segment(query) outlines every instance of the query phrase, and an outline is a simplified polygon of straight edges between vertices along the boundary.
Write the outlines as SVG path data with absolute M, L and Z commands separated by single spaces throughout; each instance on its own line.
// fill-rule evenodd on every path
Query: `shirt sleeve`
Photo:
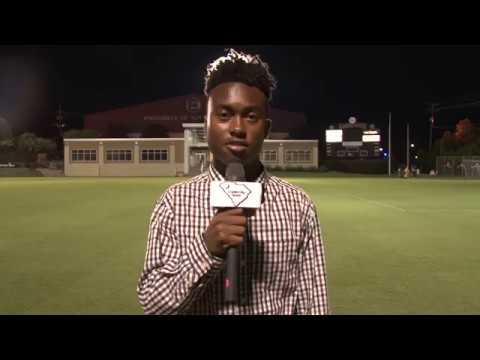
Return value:
M 146 253 L 144 265 L 137 288 L 138 299 L 146 314 L 181 314 L 186 312 L 193 301 L 201 295 L 206 286 L 216 275 L 223 264 L 223 259 L 211 255 L 207 248 L 203 238 L 203 234 L 199 234 L 196 238 L 190 240 L 187 245 L 182 247 L 176 234 L 172 206 L 171 196 L 167 191 L 156 204 L 150 220 Z
M 299 287 L 297 293 L 297 306 L 296 313 L 300 315 L 325 315 L 329 314 L 327 291 L 327 284 L 324 243 L 315 205 L 311 203 L 308 208 L 303 232 L 305 237 L 303 251 L 300 258 L 299 275 Z

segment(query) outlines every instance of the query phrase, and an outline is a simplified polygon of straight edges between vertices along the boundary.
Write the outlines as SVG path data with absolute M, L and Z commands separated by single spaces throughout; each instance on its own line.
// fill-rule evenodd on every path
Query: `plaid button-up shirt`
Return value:
M 150 220 L 147 248 L 144 266 L 137 289 L 140 302 L 146 314 L 328 314 L 324 245 L 315 205 L 304 191 L 264 171 L 256 181 L 261 183 L 263 188 L 262 206 L 247 221 L 246 239 L 240 247 L 240 305 L 226 304 L 223 300 L 223 270 L 224 260 L 209 253 L 203 237 L 210 221 L 217 211 L 210 206 L 210 181 L 225 179 L 211 164 L 208 171 L 187 181 L 171 186 L 157 201 Z

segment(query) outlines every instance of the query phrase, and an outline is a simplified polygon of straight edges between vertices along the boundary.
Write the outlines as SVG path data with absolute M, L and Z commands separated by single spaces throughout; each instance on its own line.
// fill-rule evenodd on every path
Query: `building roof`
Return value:
M 168 131 L 173 132 L 183 132 L 182 123 L 202 123 L 206 107 L 206 97 L 202 94 L 188 94 L 190 95 L 181 96 L 125 107 L 118 108 L 110 110 L 86 115 L 84 119 L 84 127 L 88 129 L 95 129 L 100 131 L 108 129 L 110 124 L 120 124 L 124 126 L 156 124 L 160 125 Z M 291 112 L 274 108 L 271 109 L 272 128 L 271 132 L 289 132 L 296 128 L 306 126 L 306 119 L 304 114 Z

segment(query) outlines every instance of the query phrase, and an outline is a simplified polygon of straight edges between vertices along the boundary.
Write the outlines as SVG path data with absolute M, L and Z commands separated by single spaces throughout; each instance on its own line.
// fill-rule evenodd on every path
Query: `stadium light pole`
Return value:
M 407 137 L 406 135 L 407 142 L 406 157 L 407 157 L 406 161 L 407 165 L 406 166 L 409 171 L 410 167 L 410 143 L 409 134 L 410 132 L 409 127 L 409 123 L 407 123 Z
M 390 178 L 391 174 L 391 112 L 389 112 L 389 120 L 388 139 L 388 175 Z
M 430 124 L 429 141 L 429 152 L 431 151 L 432 145 L 432 136 L 434 121 L 435 104 L 432 103 L 431 106 L 431 113 Z

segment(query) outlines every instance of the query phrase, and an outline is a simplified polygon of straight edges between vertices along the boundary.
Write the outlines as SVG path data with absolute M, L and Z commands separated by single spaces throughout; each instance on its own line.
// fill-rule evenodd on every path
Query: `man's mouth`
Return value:
M 230 151 L 235 152 L 241 152 L 245 151 L 248 147 L 246 143 L 242 142 L 228 142 L 226 146 Z

